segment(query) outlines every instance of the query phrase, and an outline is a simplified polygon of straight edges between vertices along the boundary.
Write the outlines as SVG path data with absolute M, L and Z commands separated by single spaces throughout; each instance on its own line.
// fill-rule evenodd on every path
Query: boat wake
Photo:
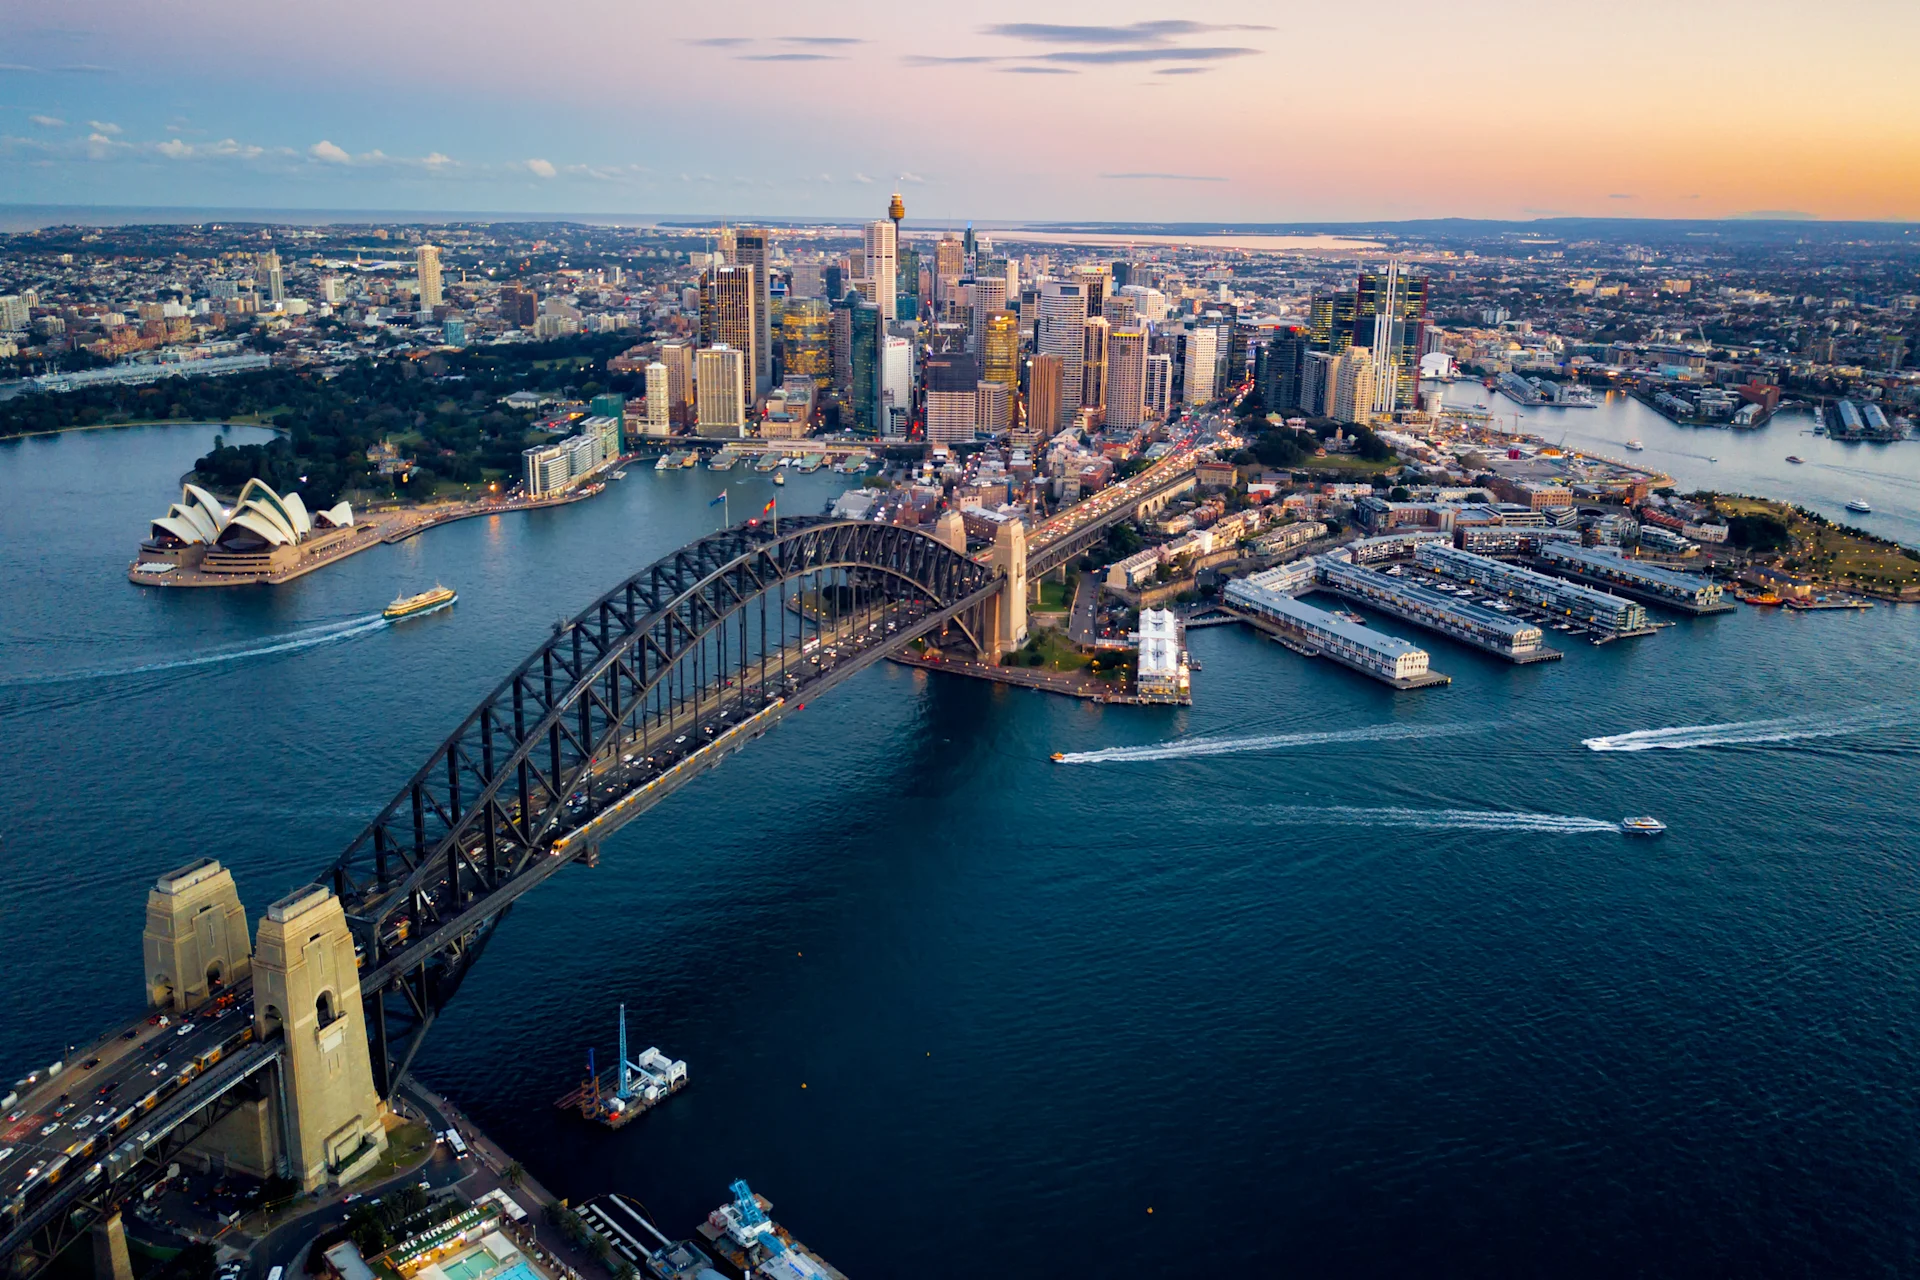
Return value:
M 1870 708 L 1857 711 L 1727 723 L 1650 729 L 1584 739 L 1582 744 L 1593 751 L 1620 752 L 1687 749 L 1717 746 L 1782 742 L 1846 735 L 1898 725 L 1914 718 L 1914 708 Z
M 1550 834 L 1619 834 L 1620 823 L 1582 816 L 1506 811 L 1485 811 L 1458 809 L 1425 810 L 1397 807 L 1315 807 L 1284 805 L 1264 808 L 1259 811 L 1272 822 L 1291 825 L 1390 827 L 1432 830 L 1463 830 L 1493 832 L 1526 832 Z
M 1450 736 L 1480 731 L 1485 725 L 1457 723 L 1433 725 L 1381 725 L 1347 730 L 1268 735 L 1233 738 L 1199 738 L 1140 747 L 1117 747 L 1061 754 L 1058 764 L 1091 764 L 1125 762 L 1143 762 L 1264 751 L 1332 744 Z
M 0 688 L 33 685 L 51 685 L 87 680 L 103 680 L 232 662 L 279 653 L 301 650 L 345 640 L 385 628 L 390 624 L 382 615 L 376 613 L 287 633 L 271 643 L 240 649 L 228 649 L 130 666 L 0 677 Z

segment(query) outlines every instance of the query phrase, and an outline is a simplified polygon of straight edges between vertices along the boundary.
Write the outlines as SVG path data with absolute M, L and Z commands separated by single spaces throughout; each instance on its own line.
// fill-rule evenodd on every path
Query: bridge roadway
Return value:
M 58 1074 L 21 1081 L 0 1134 L 0 1263 L 18 1255 L 42 1266 L 138 1186 L 162 1175 L 166 1160 L 224 1114 L 216 1105 L 225 1095 L 278 1059 L 278 1045 L 254 1043 L 251 979 L 234 984 L 220 1006 L 159 1026 L 155 1015 L 107 1033 Z M 456 919 L 408 948 L 407 955 L 445 945 L 480 912 L 497 917 L 522 895 L 571 862 L 596 855 L 599 842 L 806 704 L 915 639 L 946 626 L 999 590 L 997 583 L 939 610 L 913 600 L 858 611 L 764 656 L 763 677 L 750 685 L 696 691 L 649 730 L 644 747 L 637 738 L 597 763 L 586 786 L 569 798 L 549 857 L 480 903 L 466 903 Z M 376 992 L 409 963 L 403 955 L 361 973 L 363 991 Z
M 1037 524 L 1027 537 L 1027 565 L 1030 578 L 1040 578 L 1093 547 L 1110 527 L 1130 517 L 1142 505 L 1191 484 L 1198 457 L 1193 433 L 1180 437 L 1172 451 L 1135 476 L 1101 491 Z

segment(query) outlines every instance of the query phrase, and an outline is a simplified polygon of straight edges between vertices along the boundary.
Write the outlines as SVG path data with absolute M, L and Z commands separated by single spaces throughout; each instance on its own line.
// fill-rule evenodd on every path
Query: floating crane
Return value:
M 686 1062 L 670 1059 L 656 1047 L 649 1047 L 634 1058 L 629 1057 L 624 1003 L 619 1006 L 616 1068 L 604 1074 L 597 1070 L 593 1048 L 588 1048 L 586 1076 L 579 1086 L 556 1101 L 557 1107 L 578 1111 L 584 1117 L 616 1129 L 684 1087 L 688 1081 Z

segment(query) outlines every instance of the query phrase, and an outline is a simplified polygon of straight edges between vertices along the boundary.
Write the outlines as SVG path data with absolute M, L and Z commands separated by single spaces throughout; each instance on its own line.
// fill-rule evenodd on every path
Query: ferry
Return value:
M 1872 509 L 1869 503 L 1860 499 L 1850 500 L 1845 504 L 1847 511 L 1863 514 L 1870 514 Z
M 783 486 L 786 484 L 785 471 L 777 471 L 773 477 L 773 484 L 777 486 Z
M 1796 455 L 1788 455 L 1784 460 L 1790 464 L 1804 464 L 1804 459 Z
M 1620 823 L 1621 832 L 1626 835 L 1651 837 L 1663 834 L 1667 829 L 1664 823 L 1651 816 L 1629 816 Z
M 1644 451 L 1644 445 L 1639 439 L 1631 439 L 1625 442 L 1625 448 L 1630 451 Z
M 673 465 L 671 461 L 673 455 L 669 453 L 660 456 L 657 460 L 655 466 L 655 470 L 667 470 Z
M 383 610 L 383 617 L 390 620 L 396 620 L 451 605 L 457 598 L 457 593 L 452 589 L 437 585 L 433 589 L 408 597 L 397 598 Z
M 610 478 L 614 480 L 624 480 L 627 476 L 627 472 L 623 469 L 610 472 Z
M 730 469 L 739 461 L 739 455 L 723 449 L 714 455 L 707 465 L 709 470 L 718 471 L 725 471 Z

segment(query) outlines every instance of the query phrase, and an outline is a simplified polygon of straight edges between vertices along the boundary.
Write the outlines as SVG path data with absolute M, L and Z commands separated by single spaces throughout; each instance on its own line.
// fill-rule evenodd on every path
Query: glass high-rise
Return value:
M 833 371 L 831 333 L 832 310 L 822 299 L 801 298 L 788 301 L 782 318 L 781 333 L 785 377 L 804 376 L 812 380 L 817 388 L 824 390 L 831 385 Z

